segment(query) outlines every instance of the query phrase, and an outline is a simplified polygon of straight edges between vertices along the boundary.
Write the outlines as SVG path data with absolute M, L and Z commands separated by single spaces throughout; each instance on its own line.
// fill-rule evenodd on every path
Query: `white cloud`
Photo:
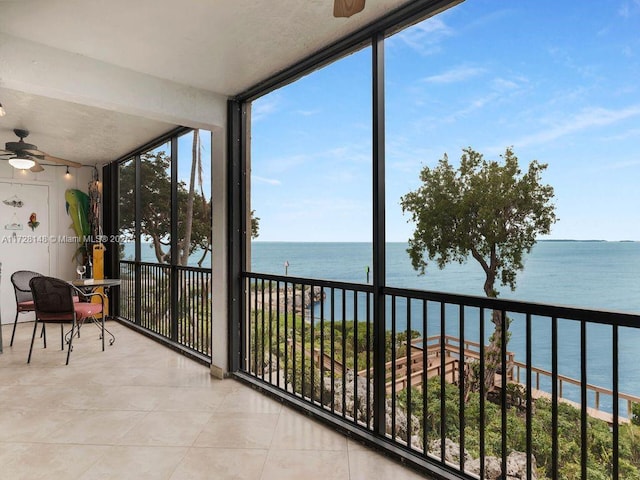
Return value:
M 429 83 L 446 84 L 465 81 L 477 76 L 485 72 L 485 70 L 479 67 L 459 66 L 439 74 L 430 76 L 423 80 Z
M 495 101 L 500 98 L 499 94 L 495 92 L 490 93 L 467 102 L 465 107 L 456 111 L 454 111 L 442 119 L 445 122 L 454 122 L 459 119 L 469 116 L 473 112 L 481 109 L 485 106 Z
M 624 1 L 618 9 L 618 15 L 624 18 L 629 18 L 634 15 L 640 13 L 640 0 L 632 0 L 630 1 Z
M 601 165 L 597 168 L 593 170 L 597 172 L 604 171 L 617 170 L 630 168 L 634 168 L 634 169 L 640 165 L 640 159 L 633 160 L 629 160 L 621 161 L 613 163 L 608 163 L 604 160 Z
M 252 103 L 251 112 L 251 117 L 253 122 L 260 121 L 267 117 L 271 114 L 277 111 L 280 104 L 280 97 L 276 94 L 272 94 L 260 98 L 256 100 Z
M 555 140 L 564 136 L 594 127 L 599 127 L 608 125 L 633 117 L 640 115 L 640 105 L 635 105 L 619 110 L 614 110 L 602 108 L 594 108 L 586 109 L 572 116 L 566 118 L 549 129 L 530 135 L 525 136 L 512 144 L 519 147 L 544 143 Z
M 283 184 L 280 180 L 276 179 L 267 178 L 254 175 L 251 176 L 251 181 L 255 183 L 259 183 L 271 185 L 276 186 Z
M 494 89 L 502 91 L 509 90 L 515 90 L 521 88 L 522 83 L 527 83 L 527 79 L 523 77 L 520 77 L 515 80 L 498 77 L 492 80 L 492 85 Z
M 620 133 L 616 135 L 607 136 L 602 139 L 612 141 L 618 141 L 636 137 L 640 137 L 640 128 L 636 128 L 634 129 L 630 129 L 626 131 Z
M 387 42 L 392 48 L 396 41 L 400 41 L 415 51 L 424 56 L 428 56 L 441 51 L 441 44 L 445 39 L 454 35 L 453 29 L 447 25 L 441 18 L 433 17 L 418 24 L 408 28 L 393 36 Z

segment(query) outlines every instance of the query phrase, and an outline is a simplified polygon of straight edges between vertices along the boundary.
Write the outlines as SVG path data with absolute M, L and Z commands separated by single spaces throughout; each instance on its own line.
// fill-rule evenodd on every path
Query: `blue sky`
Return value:
M 640 240 L 640 0 L 584 2 L 575 1 L 497 2 L 493 0 L 468 0 L 462 4 L 388 38 L 385 45 L 387 241 L 406 241 L 414 230 L 399 206 L 400 197 L 419 186 L 419 172 L 424 165 L 434 166 L 444 153 L 457 165 L 462 148 L 470 146 L 494 160 L 511 145 L 524 168 L 533 159 L 550 164 L 542 179 L 554 187 L 558 219 L 549 238 L 572 239 Z M 254 101 L 252 112 L 252 207 L 260 218 L 260 241 L 371 241 L 371 49 L 366 48 Z

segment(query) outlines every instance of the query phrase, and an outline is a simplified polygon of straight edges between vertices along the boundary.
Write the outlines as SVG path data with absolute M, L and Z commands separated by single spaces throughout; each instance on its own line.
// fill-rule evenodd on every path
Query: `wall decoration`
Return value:
M 14 196 L 8 198 L 4 200 L 3 201 L 4 204 L 15 208 L 21 208 L 24 204 L 24 202 L 16 196 L 18 195 L 12 195 Z
M 89 207 L 89 196 L 85 193 L 77 189 L 67 189 L 65 192 L 66 208 L 67 214 L 71 217 L 72 223 L 70 227 L 74 230 L 80 246 L 76 251 L 72 260 L 84 263 L 86 262 L 87 250 L 85 240 L 91 233 L 88 219 Z
M 37 216 L 35 212 L 32 212 L 29 218 L 29 222 L 27 224 L 31 229 L 33 232 L 40 224 L 39 220 L 38 222 L 37 220 Z
M 22 223 L 20 223 L 15 213 L 16 212 L 14 212 L 10 223 L 4 225 L 5 230 L 23 230 L 24 227 Z

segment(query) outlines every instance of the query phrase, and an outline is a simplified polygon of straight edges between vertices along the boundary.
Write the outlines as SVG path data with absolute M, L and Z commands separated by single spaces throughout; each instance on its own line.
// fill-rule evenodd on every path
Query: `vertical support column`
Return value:
M 179 208 L 178 203 L 178 138 L 174 136 L 170 140 L 171 158 L 170 166 L 171 184 L 171 210 L 170 241 L 171 245 L 170 272 L 170 316 L 171 340 L 175 342 L 178 340 L 178 274 L 179 274 L 177 266 L 180 252 L 178 246 L 178 212 Z
M 141 279 L 141 220 L 141 198 L 142 194 L 141 189 L 141 156 L 136 154 L 135 159 L 135 244 L 135 323 L 139 325 L 141 324 L 141 312 L 142 314 L 141 305 L 142 296 Z
M 248 195 L 246 181 L 247 149 L 247 117 L 246 104 L 235 100 L 229 100 L 228 105 L 228 170 L 228 254 L 229 294 L 228 298 L 229 344 L 229 371 L 234 372 L 244 367 L 245 354 L 244 349 L 244 340 L 246 336 L 246 324 L 244 316 L 244 307 L 245 289 L 242 274 L 246 269 L 246 260 L 243 253 L 246 247 L 247 234 L 246 229 L 247 199 Z
M 373 134 L 373 277 L 374 297 L 373 301 L 374 373 L 374 430 L 378 435 L 385 436 L 385 336 L 386 324 L 384 287 L 386 282 L 385 259 L 386 255 L 385 248 L 386 237 L 385 232 L 385 124 L 384 97 L 384 34 L 380 32 L 373 37 L 372 50 Z
M 119 184 L 119 164 L 116 162 L 112 162 L 102 167 L 103 191 L 102 229 L 103 235 L 107 238 L 104 265 L 104 274 L 106 278 L 119 278 L 119 258 L 120 246 L 118 242 L 114 241 L 118 233 L 119 219 L 119 201 L 120 197 Z M 110 293 L 110 313 L 115 316 L 119 316 L 120 295 L 119 288 L 114 288 Z
M 228 270 L 228 252 L 229 218 L 228 169 L 226 139 L 227 129 L 220 127 L 211 130 L 212 159 L 211 179 L 212 207 L 212 248 L 211 295 L 212 299 L 211 318 L 211 374 L 218 378 L 223 378 L 229 371 L 230 346 L 229 335 L 228 300 L 229 295 Z

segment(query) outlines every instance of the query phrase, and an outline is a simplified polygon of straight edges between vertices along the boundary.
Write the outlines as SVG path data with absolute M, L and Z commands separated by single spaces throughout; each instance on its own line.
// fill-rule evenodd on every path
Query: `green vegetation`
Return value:
M 158 263 L 166 264 L 171 262 L 170 240 L 171 224 L 171 188 L 171 160 L 169 152 L 161 150 L 146 152 L 140 156 L 140 216 L 139 220 L 142 237 L 150 240 Z M 196 172 L 201 171 L 201 161 L 198 136 L 195 129 L 193 137 L 194 151 L 189 185 L 180 180 L 176 185 L 177 201 L 174 207 L 178 209 L 177 241 L 178 255 L 178 265 L 187 265 L 189 256 L 196 251 L 202 251 L 199 266 L 204 260 L 207 253 L 211 251 L 211 198 L 207 198 L 202 190 L 202 177 L 198 176 L 198 190 L 196 186 Z M 121 203 L 119 225 L 121 233 L 134 237 L 136 224 L 135 212 L 132 201 L 136 196 L 135 186 L 136 162 L 130 162 L 121 167 L 120 173 Z
M 343 369 L 335 367 L 333 381 L 330 367 L 324 367 L 322 372 L 318 360 L 310 361 L 311 345 L 319 351 L 321 346 L 324 352 L 339 362 L 344 360 L 347 370 L 366 370 L 368 358 L 371 363 L 374 354 L 366 347 L 372 345 L 372 329 L 362 322 L 335 322 L 325 321 L 322 328 L 318 321 L 313 327 L 298 315 L 263 317 L 263 310 L 252 311 L 249 324 L 250 352 L 249 369 L 268 379 L 270 371 L 274 383 L 278 373 L 276 369 L 278 360 L 287 385 L 292 385 L 294 393 L 327 406 L 334 406 L 339 412 Z M 433 377 L 428 382 L 426 390 L 426 410 L 423 410 L 423 391 L 419 387 L 399 392 L 396 398 L 396 410 L 411 413 L 412 425 L 419 425 L 418 437 L 423 438 L 425 424 L 427 443 L 440 438 L 440 377 Z M 581 475 L 580 411 L 572 406 L 560 402 L 558 409 L 559 433 L 558 446 L 559 478 L 563 480 L 579 480 Z M 533 450 L 538 469 L 538 478 L 551 478 L 552 447 L 551 416 L 551 402 L 540 398 L 534 402 L 531 427 Z M 610 479 L 612 462 L 612 435 L 608 423 L 592 418 L 588 418 L 588 479 Z M 507 412 L 507 454 L 512 451 L 526 452 L 525 391 L 520 385 L 511 384 L 508 391 L 509 405 Z M 620 425 L 620 453 L 619 460 L 620 478 L 627 480 L 640 480 L 640 427 L 636 424 Z M 480 396 L 472 391 L 463 405 L 465 424 L 465 449 L 476 459 L 479 455 Z M 485 403 L 485 455 L 500 457 L 502 445 L 501 407 L 488 399 Z M 460 442 L 460 393 L 457 385 L 446 383 L 445 388 L 445 436 L 455 442 Z M 400 334 L 392 341 L 391 333 L 387 332 L 387 359 L 390 360 L 393 348 L 398 359 L 406 355 L 406 333 Z M 360 419 L 366 395 L 362 387 L 352 405 L 347 406 L 347 415 Z M 638 423 L 640 407 L 634 408 L 634 423 Z M 329 393 L 327 385 L 335 386 L 337 393 L 334 397 Z M 411 408 L 406 407 L 410 396 Z M 307 355 L 302 352 L 303 345 Z
M 479 263 L 485 273 L 484 292 L 489 297 L 497 297 L 496 280 L 514 290 L 517 272 L 523 269 L 523 256 L 531 250 L 538 235 L 550 233 L 551 225 L 556 222 L 553 187 L 541 183 L 541 174 L 548 165 L 532 161 L 524 174 L 511 148 L 507 148 L 502 158 L 505 164 L 484 160 L 483 155 L 470 148 L 463 149 L 459 168 L 455 171 L 446 154 L 433 169 L 425 166 L 420 173 L 421 187 L 401 198 L 403 213 L 410 213 L 416 228 L 407 248 L 413 267 L 424 275 L 428 260 L 435 261 L 440 269 L 450 262 L 464 263 L 470 256 Z M 484 384 L 489 392 L 498 367 L 502 328 L 508 331 L 508 322 L 503 326 L 504 320 L 498 311 L 494 311 L 492 317 L 495 328 L 490 344 L 486 351 L 486 366 Z M 466 385 L 474 385 L 479 382 L 468 379 Z
M 577 480 L 581 478 L 580 409 L 561 402 L 558 406 L 559 437 L 558 447 L 559 478 L 563 480 Z M 545 398 L 534 401 L 531 427 L 533 452 L 538 468 L 538 478 L 552 478 L 551 468 L 552 464 L 552 411 L 551 402 Z M 612 462 L 612 435 L 608 424 L 604 421 L 588 417 L 588 479 L 610 479 Z M 640 480 L 640 427 L 633 425 L 620 425 L 620 479 Z M 502 438 L 500 405 L 487 400 L 485 404 L 485 455 L 500 457 Z M 464 405 L 465 423 L 465 448 L 475 458 L 479 457 L 480 400 L 477 393 L 473 393 Z M 507 412 L 507 445 L 509 451 L 526 451 L 526 420 L 524 408 L 512 406 Z M 434 377 L 428 381 L 426 420 L 428 442 L 440 438 L 440 378 Z M 458 386 L 446 384 L 445 431 L 447 437 L 456 442 L 460 441 L 459 410 L 460 406 Z M 411 389 L 411 412 L 419 419 L 421 426 L 424 420 L 423 403 L 423 392 L 419 389 Z M 398 396 L 400 406 L 406 409 L 407 392 L 403 391 Z

